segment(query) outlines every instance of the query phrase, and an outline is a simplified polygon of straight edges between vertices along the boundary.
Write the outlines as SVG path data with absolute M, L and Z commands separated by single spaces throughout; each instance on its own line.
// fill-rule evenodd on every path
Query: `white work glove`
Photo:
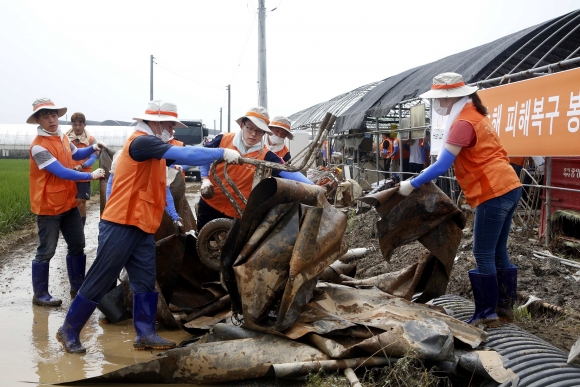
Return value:
M 105 148 L 107 147 L 105 143 L 100 141 L 93 145 L 93 149 L 96 151 L 101 151 Z
M 398 193 L 403 196 L 408 196 L 415 188 L 411 185 L 410 180 L 406 180 L 401 182 L 400 181 L 399 189 Z
M 240 164 L 239 160 L 241 156 L 237 151 L 230 149 L 225 148 L 224 151 L 223 155 L 223 159 L 228 163 Z
M 174 231 L 175 229 L 175 235 L 180 235 L 184 233 L 184 227 L 182 221 L 183 220 L 179 217 L 178 219 L 173 221 Z
M 183 172 L 183 167 L 180 165 L 175 165 L 172 167 L 180 172 Z
M 202 178 L 201 190 L 200 188 L 201 196 L 205 199 L 209 199 L 213 198 L 215 194 L 213 185 L 209 179 L 208 178 L 204 178 L 203 180 Z
M 78 172 L 82 171 L 83 168 L 81 164 L 78 165 L 74 166 L 76 167 L 71 168 L 76 171 L 80 171 Z
M 97 180 L 101 179 L 105 177 L 105 170 L 102 168 L 98 168 L 91 173 L 92 177 L 92 180 Z

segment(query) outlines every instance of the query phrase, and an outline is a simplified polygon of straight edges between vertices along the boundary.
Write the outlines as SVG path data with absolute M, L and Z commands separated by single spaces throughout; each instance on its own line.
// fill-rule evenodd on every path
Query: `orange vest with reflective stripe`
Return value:
M 283 159 L 286 154 L 289 153 L 289 150 L 287 146 L 285 144 L 284 147 L 280 150 L 274 153 L 279 156 L 282 161 L 284 162 Z
M 248 164 L 239 165 L 229 164 L 227 168 L 227 174 L 247 200 L 252 189 L 255 166 Z M 226 196 L 221 190 L 213 178 L 210 173 L 210 179 L 214 187 L 215 196 L 211 199 L 204 199 L 210 206 L 230 217 L 235 218 L 240 218 L 237 212 Z M 220 163 L 216 168 L 216 173 L 228 191 L 236 201 L 243 211 L 245 206 L 234 191 L 229 186 L 225 178 L 223 171 L 224 164 Z M 221 139 L 219 147 L 238 150 L 233 144 L 235 133 L 225 133 Z M 259 160 L 264 160 L 268 151 L 265 145 L 262 149 L 241 156 L 247 158 L 251 158 Z
M 471 123 L 475 129 L 476 139 L 475 145 L 471 148 L 463 147 L 455 159 L 454 164 L 455 174 L 469 205 L 473 208 L 488 200 L 502 195 L 522 185 L 510 163 L 506 152 L 502 146 L 490 120 L 478 112 L 473 104 L 469 102 L 458 116 L 457 121 L 461 120 Z
M 77 142 L 73 144 L 78 148 L 86 148 L 93 145 L 91 145 L 87 146 L 87 145 L 79 141 L 75 141 Z M 82 160 L 73 160 L 73 167 L 81 164 L 85 162 L 89 158 Z M 92 172 L 92 166 L 89 166 L 82 169 L 82 172 Z M 94 136 L 90 136 L 89 139 L 89 144 L 92 144 L 94 140 Z M 80 180 L 76 182 L 88 182 L 91 180 Z
M 120 224 L 131 225 L 135 226 L 147 233 L 154 234 L 160 225 L 166 203 L 166 164 L 165 159 L 158 160 L 153 158 L 142 162 L 138 162 L 132 159 L 129 154 L 129 148 L 134 139 L 147 134 L 136 130 L 126 142 L 120 155 L 116 167 L 111 194 L 102 215 L 102 219 Z
M 30 180 L 30 196 L 31 210 L 34 214 L 41 215 L 57 215 L 67 211 L 77 206 L 76 198 L 77 190 L 75 181 L 62 179 L 44 169 L 40 170 L 30 154 L 30 170 L 29 174 Z M 39 145 L 46 149 L 62 164 L 64 168 L 72 168 L 73 164 L 70 142 L 66 134 L 61 141 L 60 136 L 56 135 L 54 136 L 37 136 L 32 143 L 30 149 L 35 145 Z

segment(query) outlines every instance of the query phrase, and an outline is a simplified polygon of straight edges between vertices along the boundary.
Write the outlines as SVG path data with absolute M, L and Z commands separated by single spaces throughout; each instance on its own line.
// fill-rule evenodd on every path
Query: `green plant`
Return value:
M 530 312 L 527 308 L 520 308 L 516 306 L 515 305 L 513 309 L 514 315 L 514 321 L 518 322 L 527 321 L 532 321 L 532 316 Z
M 439 376 L 437 371 L 433 369 L 427 369 L 421 361 L 413 353 L 409 353 L 389 366 L 381 368 L 375 368 L 366 372 L 363 379 L 363 386 L 370 387 L 451 387 L 451 382 L 447 376 Z
M 21 228 L 33 219 L 34 215 L 30 211 L 29 188 L 29 159 L 0 159 L 0 235 Z
M 307 376 L 305 387 L 346 387 L 350 386 L 349 382 L 345 378 L 340 376 L 338 372 L 333 374 L 326 374 L 323 372 L 319 372 L 317 373 L 312 373 Z
M 358 226 L 359 220 L 355 212 L 351 210 L 348 214 L 347 219 L 347 226 L 345 232 L 345 234 L 349 234 L 351 232 Z

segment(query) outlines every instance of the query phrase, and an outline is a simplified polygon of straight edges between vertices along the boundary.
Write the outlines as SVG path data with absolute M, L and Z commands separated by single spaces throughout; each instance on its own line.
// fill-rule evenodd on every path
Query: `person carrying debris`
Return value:
M 289 150 L 285 143 L 285 139 L 293 140 L 293 135 L 290 130 L 291 126 L 291 122 L 284 116 L 275 116 L 268 126 L 272 133 L 267 135 L 265 143 L 268 150 L 276 154 L 286 163 L 292 158 Z
M 200 147 L 181 147 L 168 144 L 175 128 L 187 127 L 178 120 L 176 104 L 158 100 L 150 101 L 144 114 L 134 119 L 138 122 L 134 132 L 127 140 L 117 161 L 112 189 L 99 224 L 99 240 L 96 258 L 69 309 L 62 326 L 58 329 L 57 338 L 68 353 L 82 353 L 86 352 L 79 339 L 79 334 L 98 304 L 116 280 L 119 273 L 124 266 L 129 274 L 130 286 L 134 293 L 133 304 L 133 318 L 136 335 L 133 345 L 135 350 L 156 349 L 169 349 L 175 347 L 175 343 L 162 339 L 157 335 L 155 327 L 158 293 L 154 291 L 156 275 L 156 250 L 154 235 L 161 222 L 166 202 L 166 164 L 201 165 L 223 158 L 227 163 L 238 163 L 240 153 L 230 149 L 208 149 Z
M 66 134 L 71 142 L 78 148 L 86 148 L 95 145 L 97 142 L 94 137 L 90 135 L 86 129 L 86 120 L 84 114 L 76 111 L 71 117 L 71 123 L 72 127 Z M 84 227 L 86 220 L 86 201 L 90 199 L 90 193 L 91 189 L 89 180 L 85 180 L 76 182 L 77 190 L 77 194 L 76 199 Z M 97 159 L 99 152 L 94 152 L 86 159 L 73 162 L 74 166 L 73 169 L 80 172 L 92 172 L 92 166 Z
M 474 315 L 467 322 L 471 324 L 485 324 L 489 326 L 499 326 L 499 318 L 509 322 L 513 321 L 513 304 L 516 298 L 517 274 L 517 267 L 511 264 L 507 251 L 507 241 L 513 216 L 522 193 L 521 183 L 510 163 L 506 153 L 487 115 L 487 109 L 477 94 L 477 87 L 466 86 L 461 75 L 449 72 L 434 76 L 431 90 L 421 95 L 421 98 L 433 98 L 433 110 L 439 114 L 448 117 L 443 136 L 443 147 L 436 162 L 416 177 L 400 183 L 399 194 L 408 196 L 413 190 L 443 174 L 453 164 L 457 180 L 463 191 L 469 205 L 475 209 L 473 251 L 477 264 L 477 268 L 468 272 L 472 286 L 475 303 Z
M 237 150 L 245 157 L 282 164 L 280 157 L 266 147 L 263 134 L 273 134 L 269 127 L 270 122 L 268 112 L 264 107 L 259 106 L 250 108 L 246 114 L 236 120 L 241 130 L 234 133 L 227 133 L 216 136 L 214 140 L 204 146 L 210 148 Z M 200 167 L 202 180 L 201 189 L 201 197 L 199 201 L 197 216 L 197 230 L 200 231 L 204 225 L 217 218 L 236 218 L 240 216 L 229 200 L 219 187 L 214 188 L 214 179 L 209 175 L 210 163 Z M 228 167 L 228 175 L 247 199 L 252 189 L 255 166 L 247 164 Z M 273 170 L 272 175 L 309 184 L 314 184 L 301 173 Z M 226 181 L 223 168 L 216 168 L 216 172 L 221 181 Z M 233 195 L 242 210 L 246 207 L 233 191 Z
M 84 253 L 85 241 L 83 223 L 76 199 L 77 191 L 75 181 L 96 180 L 104 177 L 104 170 L 100 168 L 92 172 L 80 172 L 73 169 L 75 160 L 83 160 L 106 146 L 100 142 L 85 148 L 77 148 L 60 129 L 58 119 L 66 113 L 67 107 L 57 107 L 49 98 L 41 98 L 33 101 L 33 114 L 25 121 L 30 124 L 38 124 L 37 135 L 30 147 L 30 196 L 31 210 L 37 217 L 39 243 L 32 267 L 33 303 L 42 306 L 58 306 L 62 304 L 62 300 L 52 297 L 48 291 L 49 263 L 55 253 L 60 230 L 67 244 L 66 264 L 70 283 L 70 294 L 73 299 L 84 281 L 86 258 Z

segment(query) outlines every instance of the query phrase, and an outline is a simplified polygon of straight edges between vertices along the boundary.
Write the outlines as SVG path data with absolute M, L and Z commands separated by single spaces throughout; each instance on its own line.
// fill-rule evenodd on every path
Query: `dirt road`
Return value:
M 62 306 L 55 308 L 40 307 L 32 304 L 31 262 L 34 257 L 37 245 L 37 237 L 32 237 L 12 247 L 12 251 L 0 256 L 0 283 L 2 295 L 0 299 L 0 363 L 2 371 L 1 385 L 8 386 L 49 384 L 77 380 L 99 375 L 136 363 L 153 359 L 160 352 L 134 351 L 132 344 L 135 333 L 131 320 L 113 325 L 98 326 L 98 311 L 94 312 L 81 334 L 81 340 L 87 349 L 86 355 L 66 354 L 54 335 L 64 319 L 71 302 L 69 294 L 69 283 L 65 264 L 66 248 L 64 240 L 60 237 L 55 257 L 51 260 L 49 290 L 52 295 L 63 300 Z M 97 235 L 99 216 L 98 196 L 90 202 L 85 230 L 86 240 L 87 269 L 95 258 L 97 246 Z M 160 336 L 178 342 L 189 336 L 185 331 L 160 331 Z

